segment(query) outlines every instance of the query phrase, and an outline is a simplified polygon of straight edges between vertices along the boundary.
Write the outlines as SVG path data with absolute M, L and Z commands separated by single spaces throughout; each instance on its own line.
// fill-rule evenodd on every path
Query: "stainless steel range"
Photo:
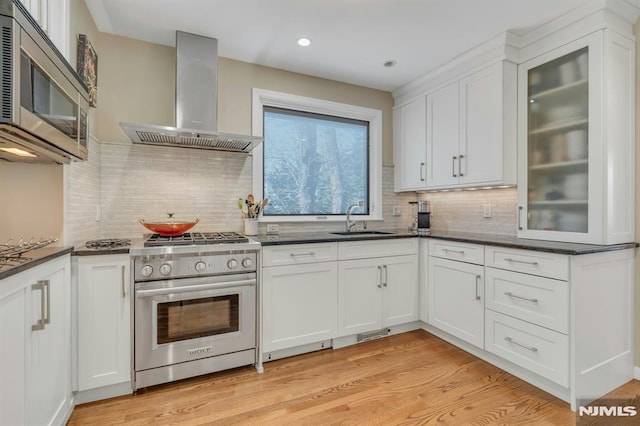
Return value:
M 134 282 L 133 323 L 134 357 L 134 389 L 241 366 L 257 363 L 257 301 L 259 244 L 233 232 L 218 232 L 208 233 L 192 232 L 176 237 L 162 237 L 156 234 L 147 235 L 143 244 L 131 248 Z

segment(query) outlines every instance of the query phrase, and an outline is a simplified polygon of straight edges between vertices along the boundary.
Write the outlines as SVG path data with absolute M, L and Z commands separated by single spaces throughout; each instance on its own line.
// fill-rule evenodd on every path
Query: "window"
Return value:
M 263 212 L 263 221 L 290 221 L 343 220 L 348 206 L 362 201 L 364 206 L 353 209 L 353 213 L 364 219 L 383 219 L 378 212 L 381 200 L 381 161 L 380 156 L 381 112 L 377 110 L 268 91 L 254 89 L 253 133 L 264 135 L 264 142 L 253 151 L 254 173 L 254 196 L 269 199 L 269 206 Z
M 265 210 L 264 215 L 341 215 L 345 213 L 348 206 L 362 199 L 364 208 L 355 213 L 368 214 L 368 136 L 369 122 L 272 107 L 264 107 L 263 112 L 263 135 L 265 139 L 263 153 L 263 196 L 269 199 L 271 209 Z

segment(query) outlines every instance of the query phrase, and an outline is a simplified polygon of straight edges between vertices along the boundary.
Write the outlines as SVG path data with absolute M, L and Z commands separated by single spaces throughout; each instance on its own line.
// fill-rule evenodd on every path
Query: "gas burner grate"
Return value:
M 96 240 L 90 240 L 85 243 L 85 247 L 89 249 L 106 249 L 123 248 L 128 247 L 132 244 L 130 239 L 98 239 Z
M 169 246 L 192 245 L 220 244 L 233 243 L 245 243 L 249 241 L 247 237 L 235 232 L 192 232 L 188 233 L 185 233 L 179 236 L 169 237 L 161 236 L 158 234 L 146 234 L 145 237 L 144 247 L 156 247 Z

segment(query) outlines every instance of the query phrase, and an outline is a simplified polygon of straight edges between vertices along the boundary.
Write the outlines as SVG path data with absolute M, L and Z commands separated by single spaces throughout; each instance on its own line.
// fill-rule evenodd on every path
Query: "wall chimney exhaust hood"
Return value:
M 136 124 L 121 122 L 121 126 L 133 143 L 205 149 L 236 152 L 249 152 L 262 141 L 261 137 L 239 135 L 217 132 L 217 39 L 176 31 L 176 127 Z

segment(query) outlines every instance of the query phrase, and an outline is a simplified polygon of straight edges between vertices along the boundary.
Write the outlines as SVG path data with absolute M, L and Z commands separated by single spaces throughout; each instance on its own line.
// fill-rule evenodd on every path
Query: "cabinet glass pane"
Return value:
M 528 212 L 527 225 L 529 230 L 543 230 L 586 233 L 588 228 L 588 49 L 587 47 L 528 70 Z

